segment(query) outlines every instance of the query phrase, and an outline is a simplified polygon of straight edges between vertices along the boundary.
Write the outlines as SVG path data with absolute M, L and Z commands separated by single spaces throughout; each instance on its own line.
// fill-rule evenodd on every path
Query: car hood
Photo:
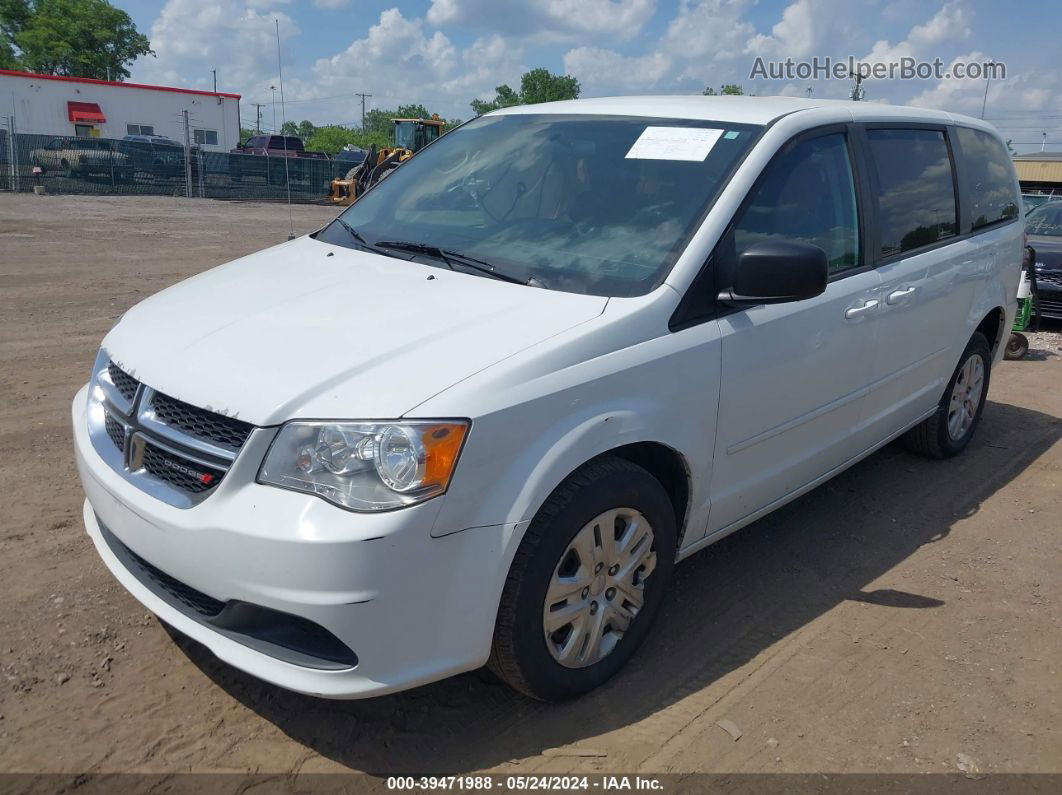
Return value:
M 295 418 L 394 418 L 472 374 L 545 339 L 601 315 L 608 299 L 528 287 L 331 245 L 304 237 L 215 268 L 160 292 L 130 309 L 102 343 L 116 364 L 151 387 L 192 404 L 263 426 Z

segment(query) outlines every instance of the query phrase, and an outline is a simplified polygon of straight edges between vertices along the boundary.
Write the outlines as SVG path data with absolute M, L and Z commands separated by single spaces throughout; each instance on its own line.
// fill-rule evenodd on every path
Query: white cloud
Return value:
M 873 46 L 871 51 L 863 60 L 870 62 L 897 62 L 902 58 L 929 58 L 935 55 L 930 49 L 947 41 L 968 38 L 971 32 L 966 12 L 961 5 L 953 0 L 944 4 L 930 20 L 923 24 L 914 26 L 910 31 L 906 39 L 894 45 L 885 40 L 879 40 Z
M 924 90 L 909 100 L 907 104 L 922 107 L 950 110 L 979 116 L 983 104 L 987 105 L 989 117 L 993 107 L 1002 107 L 1010 110 L 1019 108 L 1025 111 L 1041 111 L 1056 105 L 1059 99 L 1056 95 L 1060 81 L 1054 73 L 1044 72 L 1033 74 L 1008 75 L 1006 79 L 987 81 L 983 78 L 941 79 L 933 87 Z M 983 52 L 975 51 L 954 58 L 947 66 L 947 71 L 952 72 L 957 62 L 971 63 L 975 62 L 983 63 L 990 60 Z M 987 104 L 984 96 L 988 87 Z
M 319 59 L 313 66 L 311 79 L 300 82 L 300 98 L 332 95 L 346 91 L 368 91 L 374 93 L 377 104 L 389 106 L 410 102 L 420 102 L 446 115 L 467 117 L 471 113 L 468 104 L 472 98 L 486 94 L 495 86 L 504 82 L 515 85 L 524 68 L 520 62 L 524 51 L 503 37 L 496 35 L 485 37 L 460 50 L 440 31 L 429 32 L 421 18 L 405 18 L 398 9 L 392 8 L 383 12 L 364 38 L 355 40 L 343 51 L 329 58 Z
M 820 16 L 820 4 L 811 0 L 797 0 L 784 9 L 782 19 L 772 27 L 771 35 L 757 34 L 748 40 L 747 49 L 751 54 L 764 56 L 780 54 L 788 57 L 801 58 L 812 54 L 816 51 L 818 39 L 816 35 L 816 19 L 820 24 L 825 22 L 825 18 Z
M 213 88 L 211 68 L 218 67 L 218 89 L 245 93 L 253 91 L 268 96 L 268 87 L 277 80 L 275 19 L 279 19 L 282 39 L 298 35 L 300 29 L 286 13 L 273 10 L 263 11 L 241 0 L 214 0 L 209 5 L 195 0 L 167 0 L 151 29 L 150 40 L 157 57 L 140 58 L 134 66 L 132 79 L 160 84 L 205 89 Z
M 458 25 L 498 32 L 546 39 L 559 37 L 569 39 L 580 36 L 608 36 L 614 38 L 627 39 L 636 35 L 655 12 L 655 0 L 543 0 L 517 3 L 494 0 L 432 0 L 426 15 L 427 21 L 435 26 Z
M 586 94 L 652 89 L 672 68 L 672 60 L 660 52 L 638 57 L 629 57 L 608 49 L 588 47 L 581 47 L 570 50 L 564 57 L 565 73 L 577 76 Z
M 752 25 L 741 20 L 741 15 L 748 4 L 746 0 L 681 0 L 676 16 L 670 23 L 659 46 L 683 59 L 701 59 L 705 57 L 715 61 L 728 59 L 740 54 L 745 40 L 754 30 Z
M 565 71 L 577 77 L 588 95 L 626 92 L 664 87 L 668 92 L 698 90 L 710 82 L 723 82 L 733 76 L 727 68 L 720 69 L 717 64 L 740 55 L 746 39 L 755 29 L 740 17 L 750 0 L 680 0 L 676 14 L 669 23 L 665 33 L 642 55 L 626 55 L 612 49 L 589 46 L 575 47 L 564 56 Z

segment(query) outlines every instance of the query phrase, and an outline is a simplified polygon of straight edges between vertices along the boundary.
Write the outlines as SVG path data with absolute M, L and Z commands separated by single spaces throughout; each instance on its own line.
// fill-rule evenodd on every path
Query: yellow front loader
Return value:
M 330 197 L 333 203 L 343 206 L 351 204 L 373 185 L 411 157 L 415 153 L 441 136 L 446 122 L 434 114 L 431 119 L 392 119 L 391 145 L 377 150 L 374 146 L 370 148 L 363 162 L 349 171 L 344 179 L 332 179 Z

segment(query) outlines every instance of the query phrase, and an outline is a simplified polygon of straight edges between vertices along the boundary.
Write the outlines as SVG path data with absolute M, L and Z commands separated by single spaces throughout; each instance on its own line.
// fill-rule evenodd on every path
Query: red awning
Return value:
M 72 101 L 68 103 L 68 117 L 71 122 L 80 123 L 88 123 L 101 124 L 106 122 L 106 118 L 98 104 L 85 102 L 74 102 Z

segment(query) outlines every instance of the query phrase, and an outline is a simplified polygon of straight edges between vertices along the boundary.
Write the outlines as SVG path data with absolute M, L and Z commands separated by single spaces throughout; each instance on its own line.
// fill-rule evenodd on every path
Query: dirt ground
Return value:
M 69 404 L 107 330 L 132 303 L 188 275 L 286 239 L 289 212 L 284 206 L 160 198 L 0 196 L 0 722 L 0 771 L 47 772 L 182 771 L 365 771 L 370 773 L 543 772 L 1062 772 L 1062 689 L 1059 597 L 1062 593 L 1062 334 L 1037 334 L 1029 358 L 995 369 L 982 427 L 967 453 L 949 462 L 923 460 L 891 445 L 830 483 L 679 566 L 662 616 L 634 663 L 605 688 L 578 701 L 555 706 L 531 702 L 479 671 L 399 695 L 361 702 L 334 702 L 299 696 L 267 686 L 217 661 L 203 647 L 169 633 L 115 582 L 98 559 L 80 523 L 82 493 L 72 464 Z M 295 230 L 309 232 L 334 214 L 327 206 L 293 208 Z M 736 726 L 739 740 L 717 723 Z

